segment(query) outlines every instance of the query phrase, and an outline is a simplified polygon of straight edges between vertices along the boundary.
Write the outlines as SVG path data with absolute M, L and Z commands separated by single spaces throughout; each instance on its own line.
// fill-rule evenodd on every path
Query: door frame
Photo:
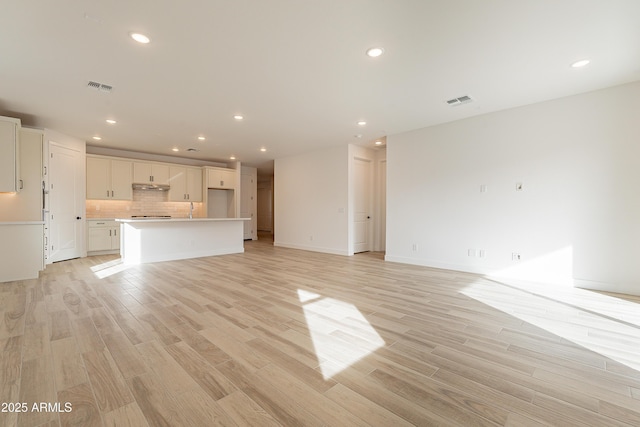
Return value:
M 373 249 L 374 238 L 373 225 L 375 221 L 374 208 L 374 190 L 375 184 L 374 179 L 374 170 L 375 164 L 374 159 L 366 155 L 361 155 L 358 153 L 353 153 L 350 157 L 350 179 L 351 183 L 350 188 L 350 206 L 349 225 L 350 233 L 349 254 L 352 255 L 356 253 L 367 252 Z M 355 207 L 356 193 L 362 189 L 357 188 L 356 169 L 355 165 L 357 161 L 363 161 L 368 163 L 368 173 L 366 178 L 368 195 L 368 208 L 367 208 L 369 219 L 367 225 L 367 249 L 362 251 L 356 251 L 355 232 Z
M 71 150 L 79 153 L 79 171 L 80 177 L 76 196 L 79 209 L 78 216 L 81 216 L 79 232 L 76 237 L 76 244 L 80 251 L 79 257 L 86 257 L 86 146 L 86 142 L 60 133 L 49 129 L 44 129 L 44 143 L 43 145 L 44 165 L 46 165 L 44 180 L 46 190 L 44 196 L 44 201 L 43 216 L 45 223 L 45 240 L 48 246 L 45 250 L 46 264 L 50 264 L 59 260 L 54 261 L 50 249 L 52 233 L 50 217 L 51 199 L 52 194 L 48 191 L 51 189 L 51 147 L 58 147 Z

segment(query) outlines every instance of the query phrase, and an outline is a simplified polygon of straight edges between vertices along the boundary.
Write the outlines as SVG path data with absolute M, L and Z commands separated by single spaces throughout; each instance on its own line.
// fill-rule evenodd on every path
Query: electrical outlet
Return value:
M 478 252 L 478 257 L 483 258 L 485 257 L 485 250 L 481 249 L 479 249 Z
M 417 243 L 413 243 L 412 248 L 413 251 L 416 252 L 418 251 L 418 247 Z
M 519 261 L 523 258 L 521 258 L 521 254 L 519 253 L 512 253 L 512 261 Z
M 313 241 L 313 235 L 310 235 L 309 238 L 310 241 Z
M 522 191 L 523 189 L 523 184 L 521 183 L 516 183 L 516 191 Z

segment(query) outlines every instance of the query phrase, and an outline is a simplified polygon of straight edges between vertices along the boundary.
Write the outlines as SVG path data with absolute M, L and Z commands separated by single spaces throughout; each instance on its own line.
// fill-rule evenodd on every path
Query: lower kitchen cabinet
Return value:
M 87 222 L 87 255 L 94 255 L 112 253 L 118 253 L 120 248 L 120 224 L 114 220 L 109 219 L 93 220 L 89 219 Z

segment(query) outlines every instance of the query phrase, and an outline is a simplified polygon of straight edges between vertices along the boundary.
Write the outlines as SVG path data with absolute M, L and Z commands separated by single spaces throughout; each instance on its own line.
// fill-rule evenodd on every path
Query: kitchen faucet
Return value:
M 190 202 L 190 208 L 189 215 L 189 219 L 193 219 L 193 211 L 194 207 L 193 202 Z

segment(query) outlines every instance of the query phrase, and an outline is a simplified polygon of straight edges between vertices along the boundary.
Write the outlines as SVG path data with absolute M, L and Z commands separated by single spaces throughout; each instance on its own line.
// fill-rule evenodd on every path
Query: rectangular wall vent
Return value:
M 106 92 L 111 92 L 113 88 L 112 86 L 93 81 L 89 81 L 87 85 L 89 87 L 98 90 Z
M 467 95 L 455 98 L 445 101 L 447 105 L 454 106 L 460 105 L 472 102 L 474 100 L 469 96 Z

